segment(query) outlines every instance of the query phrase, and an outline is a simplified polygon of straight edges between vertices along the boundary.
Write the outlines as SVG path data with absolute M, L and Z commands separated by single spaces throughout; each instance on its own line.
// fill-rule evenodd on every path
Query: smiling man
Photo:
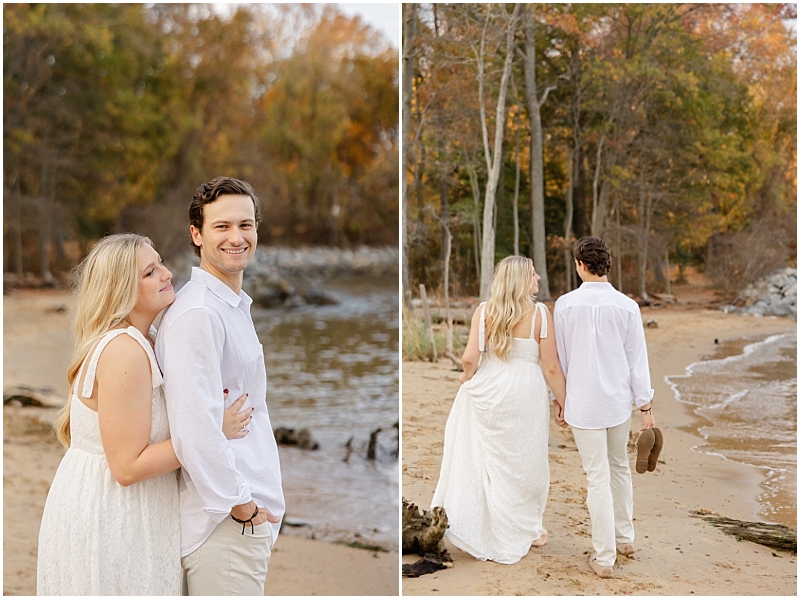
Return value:
M 279 458 L 266 403 L 266 375 L 262 347 L 257 337 L 250 314 L 251 298 L 242 290 L 243 270 L 255 253 L 260 215 L 259 200 L 250 184 L 230 177 L 219 177 L 198 187 L 189 209 L 192 244 L 201 261 L 162 319 L 156 342 L 157 359 L 162 368 L 171 435 L 177 457 L 182 465 L 180 479 L 182 595 L 263 595 L 268 563 L 284 510 Z M 254 409 L 247 436 L 231 442 L 220 432 L 226 393 L 229 403 L 247 392 L 245 407 Z

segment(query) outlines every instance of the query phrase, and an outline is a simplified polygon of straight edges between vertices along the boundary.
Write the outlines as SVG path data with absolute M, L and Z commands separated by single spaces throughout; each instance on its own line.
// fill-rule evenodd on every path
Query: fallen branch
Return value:
M 458 358 L 454 356 L 452 352 L 448 351 L 445 352 L 445 357 L 452 361 L 455 366 L 456 366 L 458 370 L 463 371 L 463 366 L 461 362 Z
M 8 404 L 14 402 L 19 402 L 17 405 L 50 408 L 59 408 L 63 406 L 64 402 L 62 398 L 56 396 L 51 388 L 37 388 L 25 386 L 16 386 L 4 390 L 3 395 L 4 404 Z
M 724 533 L 735 537 L 739 540 L 745 540 L 757 543 L 772 548 L 797 553 L 797 546 L 796 531 L 783 525 L 760 522 L 751 522 L 738 520 L 720 516 L 704 510 L 698 510 L 691 513 L 692 517 L 698 517 L 721 529 Z

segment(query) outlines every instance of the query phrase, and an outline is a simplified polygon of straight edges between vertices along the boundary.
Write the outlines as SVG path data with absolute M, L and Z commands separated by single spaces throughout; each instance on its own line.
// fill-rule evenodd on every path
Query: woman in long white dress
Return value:
M 80 267 L 77 305 L 74 321 L 76 349 L 67 373 L 71 394 L 55 428 L 60 441 L 68 448 L 51 485 L 40 526 L 37 569 L 37 595 L 176 595 L 180 593 L 179 514 L 177 470 L 179 466 L 170 438 L 161 374 L 153 351 L 151 326 L 158 313 L 174 300 L 170 274 L 147 237 L 128 234 L 109 236 L 97 243 Z M 246 436 L 250 410 L 239 413 L 244 396 L 225 411 L 223 430 L 229 439 Z
M 496 266 L 491 287 L 491 298 L 477 309 L 473 316 L 469 338 L 462 360 L 464 372 L 461 376 L 462 383 L 447 420 L 440 476 L 431 506 L 444 506 L 449 522 L 445 537 L 457 547 L 479 559 L 512 565 L 526 555 L 531 546 L 543 546 L 548 538 L 542 522 L 549 487 L 548 436 L 550 411 L 547 383 L 556 397 L 556 417 L 562 413 L 565 394 L 565 382 L 557 357 L 552 317 L 546 306 L 534 300 L 539 278 L 529 258 L 510 255 Z

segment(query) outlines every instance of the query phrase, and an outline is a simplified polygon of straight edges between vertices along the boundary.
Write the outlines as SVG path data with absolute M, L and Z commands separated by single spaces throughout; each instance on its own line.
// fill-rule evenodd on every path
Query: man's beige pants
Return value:
M 629 417 L 624 423 L 607 429 L 580 429 L 572 427 L 573 436 L 577 446 L 588 481 L 587 503 L 592 525 L 592 537 L 593 555 L 599 565 L 611 567 L 616 563 L 616 543 L 625 544 L 634 543 L 633 508 L 633 493 L 627 446 L 631 422 Z
M 252 534 L 250 524 L 246 526 L 245 534 L 242 536 L 242 524 L 238 524 L 227 516 L 216 528 L 209 538 L 196 550 L 181 559 L 182 571 L 181 593 L 185 596 L 263 596 L 267 570 L 271 555 L 271 534 L 268 522 L 254 527 Z

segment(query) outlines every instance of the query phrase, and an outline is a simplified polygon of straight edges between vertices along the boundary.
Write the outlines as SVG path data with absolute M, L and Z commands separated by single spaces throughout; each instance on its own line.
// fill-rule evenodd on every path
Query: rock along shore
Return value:
M 743 290 L 732 304 L 726 304 L 719 308 L 725 312 L 733 312 L 753 315 L 757 317 L 770 316 L 776 316 L 797 318 L 797 269 L 789 267 L 781 270 L 749 286 Z
M 259 246 L 253 258 L 244 273 L 243 288 L 254 300 L 257 305 L 264 308 L 295 307 L 312 304 L 321 305 L 337 303 L 336 298 L 324 289 L 325 280 L 333 276 L 352 275 L 375 276 L 399 272 L 399 249 L 393 246 L 375 247 L 362 246 L 354 250 L 329 247 L 292 248 Z M 199 266 L 199 259 L 191 251 L 172 260 L 169 266 L 173 272 L 175 288 L 179 288 L 189 280 L 192 266 Z

